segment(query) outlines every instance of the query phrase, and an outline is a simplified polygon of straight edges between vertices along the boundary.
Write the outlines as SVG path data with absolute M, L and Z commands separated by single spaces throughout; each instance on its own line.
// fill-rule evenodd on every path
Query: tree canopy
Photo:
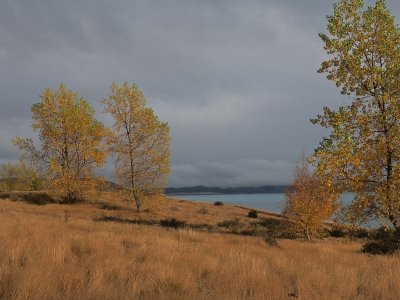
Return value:
M 88 102 L 61 84 L 57 90 L 45 89 L 41 96 L 41 100 L 32 106 L 33 120 L 32 127 L 34 131 L 38 133 L 39 145 L 35 145 L 32 139 L 22 138 L 17 137 L 14 142 L 22 152 L 22 158 L 30 162 L 33 167 L 41 174 L 50 179 L 50 185 L 64 200 L 72 201 L 94 190 L 95 183 L 94 176 L 94 169 L 103 165 L 107 156 L 104 140 L 108 133 L 103 124 L 95 119 L 95 112 Z
M 327 78 L 333 81 L 350 100 L 348 104 L 341 106 L 335 110 L 325 107 L 322 114 L 311 121 L 329 129 L 331 134 L 323 139 L 313 158 L 317 161 L 317 172 L 341 191 L 354 191 L 355 199 L 346 212 L 347 220 L 362 223 L 374 218 L 388 225 L 396 226 L 400 210 L 400 40 L 400 30 L 383 0 L 378 0 L 371 6 L 365 8 L 363 0 L 343 0 L 334 5 L 334 12 L 328 19 L 328 34 L 320 34 L 329 58 L 323 62 L 319 72 L 327 74 Z
M 131 85 L 124 83 L 121 87 L 114 83 L 112 86 L 112 92 L 110 96 L 102 101 L 105 107 L 105 112 L 110 114 L 113 118 L 114 122 L 112 129 L 112 133 L 109 143 L 110 150 L 115 156 L 115 162 L 114 177 L 117 183 L 126 188 L 134 199 L 138 212 L 142 207 L 143 195 L 153 193 L 165 188 L 170 168 L 169 156 L 170 150 L 170 143 L 169 128 L 167 123 L 160 122 L 158 118 L 150 107 L 146 106 L 146 101 L 143 93 L 135 84 Z
M 291 221 L 290 231 L 295 235 L 309 240 L 313 237 L 318 237 L 322 233 L 324 226 L 323 222 L 330 218 L 338 207 L 338 194 L 334 187 L 326 184 L 323 179 L 310 170 L 309 163 L 303 153 L 295 168 L 294 179 L 291 189 L 287 191 L 284 213 Z

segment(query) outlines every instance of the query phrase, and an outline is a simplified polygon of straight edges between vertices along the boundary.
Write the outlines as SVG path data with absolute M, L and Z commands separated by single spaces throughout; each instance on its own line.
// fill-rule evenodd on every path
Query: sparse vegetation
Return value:
M 256 210 L 252 210 L 248 212 L 248 217 L 251 218 L 257 218 L 258 216 L 258 214 Z

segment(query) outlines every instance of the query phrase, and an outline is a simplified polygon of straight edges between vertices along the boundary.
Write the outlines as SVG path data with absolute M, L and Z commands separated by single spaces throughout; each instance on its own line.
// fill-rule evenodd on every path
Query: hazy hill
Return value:
M 172 195 L 185 194 L 251 194 L 272 193 L 283 193 L 290 187 L 286 185 L 267 186 L 251 187 L 232 187 L 226 188 L 214 187 L 210 187 L 199 185 L 201 186 L 185 187 L 178 188 L 170 187 L 165 190 L 166 194 Z

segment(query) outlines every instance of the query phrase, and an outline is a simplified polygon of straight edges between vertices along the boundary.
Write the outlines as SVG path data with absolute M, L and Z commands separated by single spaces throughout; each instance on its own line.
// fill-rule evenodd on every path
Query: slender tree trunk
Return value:
M 137 212 L 141 212 L 142 206 L 141 200 L 140 197 L 137 192 L 134 191 L 133 193 L 134 199 L 136 204 Z

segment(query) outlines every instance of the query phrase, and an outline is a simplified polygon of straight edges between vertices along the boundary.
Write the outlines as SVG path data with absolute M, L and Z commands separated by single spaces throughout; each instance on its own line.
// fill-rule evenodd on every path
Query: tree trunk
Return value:
M 310 233 L 309 234 L 309 229 L 307 226 L 306 231 L 306 238 L 309 242 L 311 240 Z
M 133 194 L 136 206 L 137 212 L 141 212 L 142 206 L 141 200 L 139 195 L 135 192 Z

